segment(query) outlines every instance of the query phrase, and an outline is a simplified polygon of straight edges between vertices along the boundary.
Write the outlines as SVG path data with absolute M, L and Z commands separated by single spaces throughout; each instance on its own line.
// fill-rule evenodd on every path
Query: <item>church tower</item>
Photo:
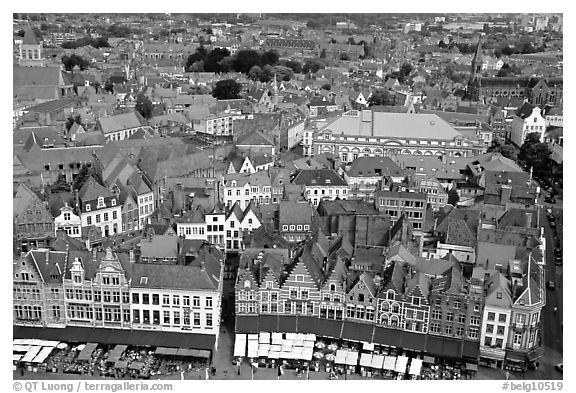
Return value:
M 482 50 L 482 36 L 480 36 L 478 42 L 472 61 L 471 66 L 470 76 L 467 87 L 466 92 L 466 97 L 471 101 L 478 101 L 479 97 L 479 76 L 482 70 L 483 57 Z
M 25 29 L 25 33 L 22 42 L 20 46 L 20 56 L 19 63 L 21 67 L 45 67 L 42 50 L 43 48 L 42 43 L 38 42 L 38 40 L 31 26 L 29 24 Z

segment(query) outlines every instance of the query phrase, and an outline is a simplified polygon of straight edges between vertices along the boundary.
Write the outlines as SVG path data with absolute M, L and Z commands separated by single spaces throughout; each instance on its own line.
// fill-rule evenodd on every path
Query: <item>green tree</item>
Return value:
M 254 65 L 250 70 L 248 73 L 248 78 L 255 81 L 259 81 L 262 78 L 263 74 L 262 68 L 257 65 Z
M 135 108 L 145 119 L 149 119 L 152 115 L 153 111 L 153 105 L 150 99 L 143 93 L 139 93 L 137 96 L 136 100 L 136 104 Z
M 261 59 L 261 64 L 264 65 L 268 64 L 273 66 L 277 64 L 279 59 L 279 55 L 277 51 L 273 50 L 270 50 L 263 53 Z
M 73 124 L 76 123 L 80 125 L 82 125 L 82 120 L 80 115 L 76 115 L 75 117 L 71 117 L 73 116 L 71 115 L 67 118 L 65 126 L 67 131 L 69 131 Z
M 394 98 L 388 91 L 384 90 L 378 90 L 374 92 L 373 92 L 368 101 L 369 106 L 380 105 L 394 105 Z
M 260 55 L 257 51 L 251 50 L 242 50 L 236 53 L 236 59 L 234 63 L 234 69 L 238 72 L 242 73 L 247 74 L 254 65 L 261 66 L 261 59 Z
M 455 187 L 454 187 L 448 191 L 448 204 L 455 206 L 457 205 L 460 199 L 460 198 L 457 191 Z
M 241 85 L 232 79 L 225 80 L 221 80 L 216 83 L 212 92 L 212 96 L 219 100 L 230 99 L 235 99 L 239 98 L 241 89 Z
M 93 171 L 93 169 L 88 167 L 86 163 L 83 163 L 79 172 L 74 179 L 73 184 L 73 189 L 76 190 L 80 190 L 88 178 L 92 175 Z
M 542 178 L 547 178 L 551 176 L 552 161 L 550 157 L 551 156 L 551 152 L 546 143 L 540 143 L 540 133 L 529 133 L 526 137 L 524 142 L 520 148 L 520 151 L 518 155 L 518 160 L 525 170 L 530 170 L 532 167 L 534 176 Z

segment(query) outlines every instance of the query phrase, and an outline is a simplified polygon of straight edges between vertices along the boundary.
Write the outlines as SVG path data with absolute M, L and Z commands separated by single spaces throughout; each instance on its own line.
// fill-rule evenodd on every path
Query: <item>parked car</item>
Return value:
M 558 266 L 562 266 L 563 262 L 561 255 L 559 258 L 558 255 L 555 259 L 555 264 Z
M 546 287 L 551 290 L 554 290 L 555 289 L 555 285 L 554 281 L 551 280 L 546 282 Z
M 562 255 L 562 250 L 558 247 L 554 249 L 554 253 L 555 257 L 561 257 Z

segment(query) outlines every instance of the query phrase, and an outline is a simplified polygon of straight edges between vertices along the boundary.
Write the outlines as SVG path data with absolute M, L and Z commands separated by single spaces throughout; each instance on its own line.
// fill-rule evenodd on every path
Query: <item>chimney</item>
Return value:
M 525 215 L 525 227 L 527 228 L 531 228 L 532 226 L 533 213 L 531 212 L 526 212 Z
M 501 203 L 509 203 L 510 201 L 512 188 L 510 186 L 506 185 L 502 185 L 501 190 Z
M 93 263 L 96 263 L 97 257 L 97 250 L 94 246 L 94 248 L 92 248 L 92 255 Z

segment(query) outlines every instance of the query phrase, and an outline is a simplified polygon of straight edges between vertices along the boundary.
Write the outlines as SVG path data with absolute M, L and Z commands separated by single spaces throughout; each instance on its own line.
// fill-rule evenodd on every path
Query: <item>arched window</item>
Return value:
M 358 301 L 360 302 L 364 302 L 364 293 L 363 295 L 362 293 L 358 295 Z
M 389 304 L 387 302 L 383 302 L 382 305 L 382 310 L 386 312 L 390 311 L 389 310 Z
M 400 309 L 398 304 L 394 303 L 392 306 L 392 312 L 395 313 L 399 313 Z
M 387 299 L 392 300 L 396 299 L 395 298 L 394 291 L 390 290 L 387 293 Z
M 333 284 L 330 284 L 330 291 L 334 292 L 336 289 L 336 288 L 335 284 L 331 283 Z
M 390 325 L 393 326 L 398 326 L 398 317 L 394 316 L 393 315 L 390 319 Z
M 387 315 L 383 315 L 382 314 L 380 323 L 384 325 L 388 325 L 389 321 L 388 322 L 388 317 Z

